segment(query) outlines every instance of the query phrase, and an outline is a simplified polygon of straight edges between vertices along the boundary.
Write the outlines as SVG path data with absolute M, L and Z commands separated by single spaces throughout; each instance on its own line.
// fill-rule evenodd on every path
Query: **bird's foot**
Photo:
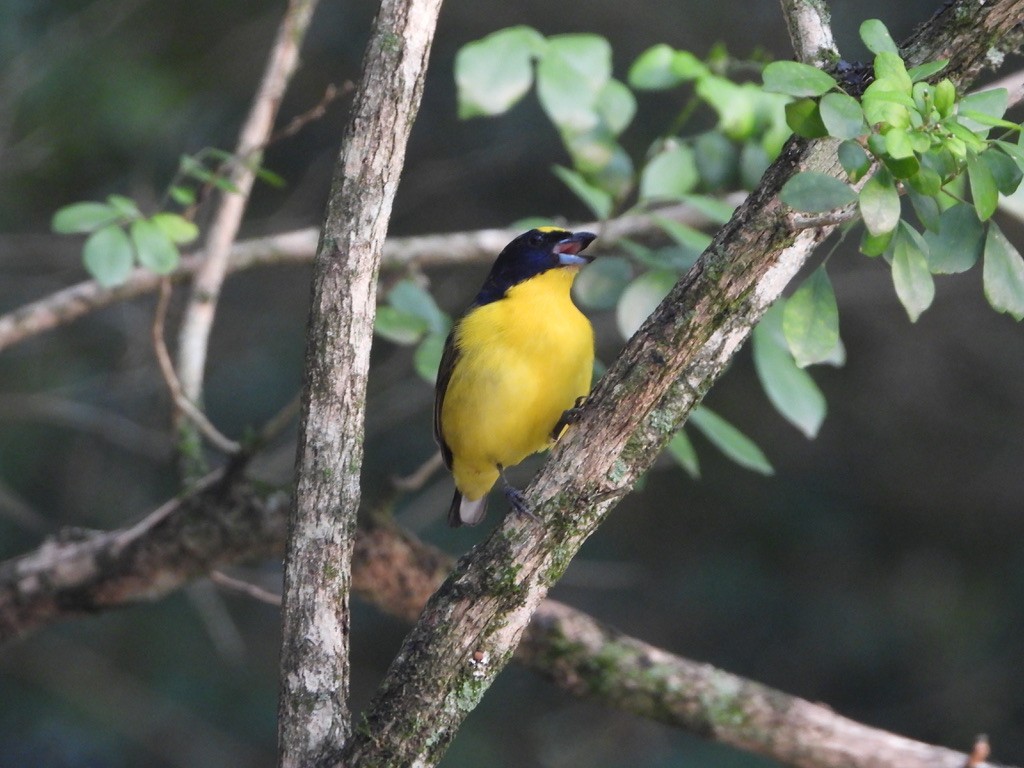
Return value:
M 557 441 L 567 427 L 578 422 L 582 413 L 582 408 L 586 400 L 585 395 L 577 398 L 573 407 L 564 411 L 555 426 L 552 432 L 551 439 Z
M 503 486 L 503 492 L 513 511 L 519 515 L 539 523 L 540 520 L 531 510 L 525 495 L 522 491 L 510 484 L 504 474 L 503 467 L 499 466 L 499 471 Z

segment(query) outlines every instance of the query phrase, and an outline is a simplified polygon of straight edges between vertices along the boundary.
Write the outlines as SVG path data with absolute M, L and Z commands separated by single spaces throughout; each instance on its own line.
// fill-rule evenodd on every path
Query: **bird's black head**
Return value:
M 475 307 L 504 298 L 508 289 L 528 279 L 555 268 L 579 267 L 592 261 L 593 257 L 581 253 L 597 236 L 588 232 L 573 232 L 553 227 L 543 227 L 528 231 L 513 240 L 501 251 L 474 303 Z

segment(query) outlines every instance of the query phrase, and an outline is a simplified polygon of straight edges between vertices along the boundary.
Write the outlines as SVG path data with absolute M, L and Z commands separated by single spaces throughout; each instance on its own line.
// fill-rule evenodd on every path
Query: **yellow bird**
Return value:
M 500 476 L 514 509 L 530 515 L 520 492 L 505 481 L 502 469 L 520 463 L 526 456 L 549 448 L 572 418 L 574 406 L 589 393 L 595 347 L 592 326 L 571 300 L 570 291 L 575 276 L 593 257 L 580 254 L 597 236 L 587 232 L 575 233 L 553 227 L 543 227 L 521 234 L 502 250 L 474 301 L 447 338 L 437 378 L 433 429 L 446 466 L 453 472 L 456 489 L 448 515 L 449 525 L 478 524 L 486 513 L 487 495 Z

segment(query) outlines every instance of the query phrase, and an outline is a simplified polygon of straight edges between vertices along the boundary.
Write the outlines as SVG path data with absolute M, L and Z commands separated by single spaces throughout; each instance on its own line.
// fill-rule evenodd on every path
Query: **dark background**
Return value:
M 664 459 L 587 545 L 554 595 L 652 643 L 816 701 L 873 725 L 963 750 L 986 731 L 999 761 L 1024 762 L 1024 547 L 1024 442 L 1024 337 L 1018 324 L 986 307 L 979 272 L 939 280 L 935 305 L 913 326 L 899 305 L 884 265 L 845 246 L 829 260 L 849 362 L 814 372 L 830 403 L 819 439 L 807 441 L 768 406 L 744 349 L 707 402 L 761 444 L 777 471 L 767 479 L 736 467 L 697 436 L 703 479 L 694 482 Z M 85 278 L 75 240 L 47 234 L 54 208 L 116 192 L 155 204 L 182 154 L 210 145 L 232 149 L 282 10 L 281 4 L 232 0 L 197 3 L 120 0 L 39 3 L 0 0 L 0 312 Z M 273 766 L 279 620 L 275 609 L 200 583 L 162 602 L 54 626 L 0 650 L 0 766 Z M 169 404 L 149 343 L 152 297 L 111 308 L 0 354 L 0 557 L 27 551 L 59 527 L 112 528 L 154 507 L 177 490 L 167 435 Z M 453 2 L 443 9 L 424 98 L 391 226 L 400 235 L 501 226 L 527 215 L 587 216 L 548 169 L 565 155 L 532 96 L 505 118 L 457 121 L 451 67 L 458 46 L 505 26 L 525 22 L 545 33 L 590 31 L 611 39 L 619 78 L 639 52 L 660 41 L 704 55 L 717 40 L 741 57 L 761 46 L 781 58 L 791 55 L 779 8 L 774 2 Z M 465 724 L 444 766 L 756 766 L 768 763 L 564 694 L 519 668 L 508 668 Z M 232 436 L 259 425 L 292 397 L 299 387 L 310 270 L 269 268 L 229 279 L 212 341 L 206 400 L 212 420 Z M 380 342 L 371 373 L 364 486 L 368 504 L 388 491 L 391 474 L 409 472 L 431 454 L 430 387 L 413 376 L 410 350 Z M 255 235 L 319 223 L 348 102 L 343 100 L 294 138 L 270 148 L 265 164 L 289 181 L 284 191 L 258 186 L 243 235 Z M 298 76 L 283 105 L 282 121 L 315 105 L 327 84 L 357 79 L 373 5 L 323 2 L 314 20 Z M 404 635 L 405 626 L 358 602 L 354 607 L 353 705 L 363 707 Z M 847 59 L 868 58 L 855 33 L 861 19 L 880 16 L 899 40 L 937 7 L 931 2 L 836 2 L 833 9 L 837 39 Z M 442 523 L 451 481 L 441 476 L 397 510 L 402 523 L 455 554 L 486 534 L 484 529 L 450 532 Z M 686 99 L 673 93 L 641 96 L 640 116 L 622 140 L 638 157 Z M 433 293 L 449 313 L 459 313 L 487 269 L 481 266 L 431 271 Z M 289 435 L 258 466 L 263 477 L 286 483 L 294 456 Z M 610 361 L 621 345 L 610 316 L 594 314 L 603 359 Z M 281 565 L 266 562 L 233 572 L 276 589 Z M 998 218 L 1011 241 L 1024 243 L 1020 225 Z M 528 462 L 516 474 L 523 481 L 538 465 Z

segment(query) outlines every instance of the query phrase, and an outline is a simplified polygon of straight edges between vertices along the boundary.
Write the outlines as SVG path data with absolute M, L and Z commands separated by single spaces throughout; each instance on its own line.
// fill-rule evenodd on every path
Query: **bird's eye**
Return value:
M 544 242 L 544 235 L 538 232 L 534 232 L 529 238 L 529 244 L 533 246 L 541 246 Z

